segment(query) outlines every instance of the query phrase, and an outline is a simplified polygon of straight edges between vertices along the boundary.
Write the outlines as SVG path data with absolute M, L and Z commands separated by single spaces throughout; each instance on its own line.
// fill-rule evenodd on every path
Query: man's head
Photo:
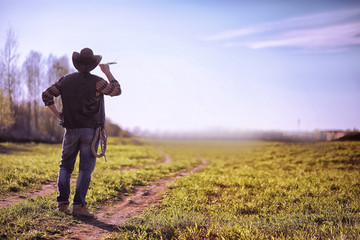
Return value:
M 89 72 L 93 70 L 100 62 L 102 58 L 102 56 L 100 55 L 94 55 L 92 50 L 89 48 L 85 48 L 81 50 L 80 53 L 76 52 L 73 52 L 72 59 L 74 67 L 80 72 Z

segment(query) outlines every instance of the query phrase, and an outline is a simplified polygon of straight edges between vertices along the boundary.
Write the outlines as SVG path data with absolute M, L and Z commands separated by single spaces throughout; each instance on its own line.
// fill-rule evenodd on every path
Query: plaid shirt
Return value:
M 120 85 L 117 80 L 111 80 L 110 83 L 101 78 L 99 78 L 99 80 L 96 85 L 96 96 L 98 96 L 101 94 L 113 96 L 117 96 L 121 94 L 121 89 Z M 61 89 L 62 81 L 63 77 L 62 77 L 55 83 L 45 90 L 42 95 L 42 99 L 46 107 L 54 104 L 54 97 L 58 97 L 61 93 Z

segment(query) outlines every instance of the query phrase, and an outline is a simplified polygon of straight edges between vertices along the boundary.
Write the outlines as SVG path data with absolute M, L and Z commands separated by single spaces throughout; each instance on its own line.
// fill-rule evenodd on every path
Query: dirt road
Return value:
M 104 207 L 97 212 L 95 219 L 80 219 L 80 223 L 72 226 L 64 232 L 64 236 L 58 239 L 85 239 L 89 240 L 94 239 L 100 239 L 105 234 L 119 231 L 117 227 L 121 227 L 124 222 L 132 217 L 141 214 L 146 208 L 161 203 L 161 193 L 165 191 L 169 183 L 179 178 L 200 170 L 207 162 L 202 158 L 202 163 L 196 167 L 188 171 L 180 173 L 173 177 L 169 177 L 159 180 L 151 185 L 147 186 L 142 186 L 136 187 L 134 195 L 124 197 L 121 201 L 113 205 Z

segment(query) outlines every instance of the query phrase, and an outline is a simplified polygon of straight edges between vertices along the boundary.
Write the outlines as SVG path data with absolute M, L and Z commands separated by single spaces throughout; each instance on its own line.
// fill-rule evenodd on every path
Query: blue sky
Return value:
M 79 51 L 85 47 L 90 47 L 106 61 L 118 61 L 110 67 L 123 88 L 123 95 L 115 98 L 106 97 L 106 111 L 109 118 L 123 127 L 131 130 L 137 127 L 154 132 L 176 131 L 241 130 L 282 130 L 347 129 L 360 128 L 360 1 L 237 1 L 233 0 L 181 1 L 147 1 L 143 0 L 95 1 L 0 0 L 0 46 L 4 46 L 6 30 L 10 27 L 17 33 L 19 44 L 19 52 L 24 59 L 31 50 L 40 51 L 45 58 L 51 53 L 57 56 L 67 55 L 70 59 L 73 51 Z M 103 76 L 97 68 L 93 73 Z

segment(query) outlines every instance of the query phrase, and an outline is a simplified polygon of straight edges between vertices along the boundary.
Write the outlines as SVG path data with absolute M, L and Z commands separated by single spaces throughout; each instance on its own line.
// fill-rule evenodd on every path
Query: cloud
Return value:
M 343 10 L 310 15 L 286 19 L 279 21 L 270 22 L 243 28 L 223 32 L 209 36 L 203 37 L 202 40 L 207 41 L 227 41 L 223 44 L 228 47 L 241 46 L 248 47 L 254 49 L 259 49 L 273 47 L 294 47 L 312 49 L 321 49 L 325 50 L 334 49 L 344 49 L 348 46 L 360 44 L 360 20 L 355 18 L 360 18 L 360 9 L 352 9 L 348 10 Z
M 313 48 L 325 48 L 323 49 L 343 47 L 351 45 L 360 45 L 360 38 L 356 35 L 360 34 L 360 20 L 359 22 L 328 27 L 300 30 L 296 30 L 287 32 L 270 40 L 261 41 L 257 41 L 253 42 L 248 45 L 250 48 L 257 49 L 269 47 L 290 47 Z

